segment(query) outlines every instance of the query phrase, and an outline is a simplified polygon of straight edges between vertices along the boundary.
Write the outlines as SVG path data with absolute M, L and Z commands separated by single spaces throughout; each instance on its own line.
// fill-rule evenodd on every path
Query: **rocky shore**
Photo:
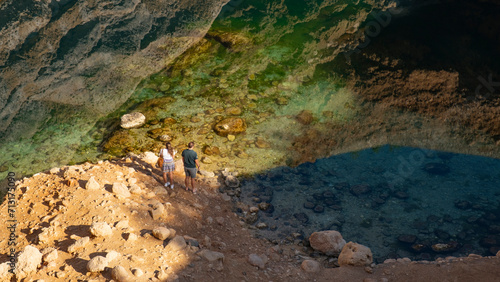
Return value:
M 177 281 L 287 281 L 326 280 L 345 281 L 494 281 L 500 277 L 500 253 L 495 257 L 474 256 L 441 258 L 435 261 L 415 261 L 405 258 L 373 264 L 370 248 L 349 241 L 336 230 L 317 232 L 305 239 L 284 243 L 273 243 L 253 236 L 253 227 L 235 212 L 236 206 L 258 212 L 260 207 L 234 202 L 228 194 L 219 192 L 222 187 L 238 186 L 239 179 L 231 170 L 219 171 L 204 171 L 198 180 L 202 193 L 195 195 L 182 189 L 183 173 L 175 172 L 175 189 L 164 188 L 159 172 L 154 166 L 156 158 L 151 152 L 140 155 L 130 154 L 122 159 L 55 168 L 16 182 L 17 252 L 17 273 L 14 279 L 8 271 L 8 232 L 1 232 L 0 276 L 5 280 L 40 281 Z M 8 205 L 6 200 L 1 207 L 0 221 L 6 222 L 8 218 Z

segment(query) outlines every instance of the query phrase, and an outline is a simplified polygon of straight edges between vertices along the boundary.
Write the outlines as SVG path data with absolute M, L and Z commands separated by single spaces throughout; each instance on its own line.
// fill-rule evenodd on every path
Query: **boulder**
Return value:
M 242 133 L 246 131 L 247 127 L 245 120 L 241 118 L 231 117 L 233 118 L 227 118 L 222 120 L 216 124 L 215 125 L 213 129 L 218 135 L 225 137 L 229 135 L 234 135 Z
M 125 129 L 136 128 L 141 126 L 145 123 L 146 119 L 146 118 L 142 113 L 138 112 L 134 112 L 132 113 L 123 115 L 121 118 L 121 127 Z
M 90 233 L 95 236 L 98 237 L 104 237 L 112 235 L 112 230 L 110 226 L 105 222 L 93 222 L 90 228 Z
M 314 260 L 304 260 L 301 265 L 301 268 L 306 272 L 311 273 L 315 273 L 320 271 L 320 263 Z
M 352 242 L 348 242 L 343 248 L 338 258 L 338 262 L 340 266 L 350 265 L 357 266 L 366 266 L 370 265 L 373 261 L 373 256 L 371 250 L 367 247 L 363 245 Z
M 313 232 L 309 238 L 310 244 L 313 249 L 321 252 L 327 255 L 338 255 L 342 250 L 346 243 L 341 234 L 337 231 L 331 230 L 326 231 Z
M 37 268 L 41 265 L 43 256 L 41 252 L 34 246 L 29 245 L 24 248 L 24 250 L 20 252 L 16 266 L 16 278 L 20 279 L 24 278 L 37 271 Z
M 150 210 L 151 217 L 155 220 L 156 220 L 162 217 L 165 212 L 165 208 L 163 204 L 159 203 L 158 203 L 154 205 L 152 210 Z
M 231 188 L 235 188 L 239 187 L 240 183 L 237 177 L 230 175 L 228 175 L 225 179 L 225 183 L 227 186 Z

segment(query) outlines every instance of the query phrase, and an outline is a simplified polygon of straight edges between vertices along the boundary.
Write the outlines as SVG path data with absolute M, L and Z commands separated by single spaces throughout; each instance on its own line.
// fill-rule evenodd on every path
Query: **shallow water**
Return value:
M 272 204 L 273 212 L 261 212 L 257 224 L 263 222 L 269 227 L 256 231 L 260 235 L 271 240 L 293 240 L 293 232 L 298 239 L 307 238 L 313 231 L 326 230 L 339 230 L 346 241 L 353 241 L 370 247 L 377 262 L 387 258 L 408 257 L 415 259 L 430 259 L 448 255 L 465 256 L 471 253 L 493 256 L 500 248 L 500 160 L 496 159 L 405 147 L 384 146 L 379 148 L 335 156 L 300 165 L 294 168 L 284 167 L 277 168 L 242 183 L 242 200 L 252 206 L 264 201 Z M 437 244 L 447 244 L 444 250 L 436 251 L 431 248 Z

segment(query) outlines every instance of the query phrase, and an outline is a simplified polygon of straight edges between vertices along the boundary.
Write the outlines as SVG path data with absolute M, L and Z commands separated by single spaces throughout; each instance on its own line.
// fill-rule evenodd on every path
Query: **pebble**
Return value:
M 127 270 L 122 266 L 116 266 L 112 269 L 111 273 L 111 277 L 115 280 L 119 282 L 123 282 L 130 281 L 130 276 Z
M 315 273 L 320 271 L 320 263 L 314 260 L 304 260 L 301 265 L 301 267 L 305 272 L 310 273 Z
M 171 232 L 170 229 L 163 227 L 158 227 L 154 229 L 153 229 L 152 233 L 154 237 L 155 237 L 160 240 L 164 240 L 169 238 L 171 236 Z
M 266 263 L 267 263 L 267 258 L 265 255 L 261 256 L 260 256 L 256 254 L 250 254 L 248 257 L 248 261 L 252 266 L 256 266 L 262 269 L 264 268 Z
M 94 176 L 90 177 L 85 186 L 86 189 L 89 190 L 99 190 L 101 187 L 99 183 L 96 180 Z

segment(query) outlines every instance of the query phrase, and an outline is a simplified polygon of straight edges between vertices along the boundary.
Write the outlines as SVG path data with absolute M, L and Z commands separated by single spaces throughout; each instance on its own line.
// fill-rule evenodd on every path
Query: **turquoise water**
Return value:
M 308 238 L 311 233 L 320 230 L 339 230 L 346 241 L 352 241 L 369 246 L 378 262 L 391 258 L 432 259 L 449 256 L 466 256 L 471 253 L 483 255 L 495 255 L 500 248 L 500 160 L 482 157 L 407 147 L 382 146 L 378 148 L 334 156 L 311 163 L 302 164 L 295 168 L 279 167 L 244 182 L 241 188 L 243 201 L 252 206 L 264 201 L 273 205 L 272 212 L 259 211 L 259 218 L 255 224 L 264 223 L 269 227 L 256 231 L 259 235 L 271 240 L 294 242 L 292 233 L 300 233 L 299 239 Z M 448 244 L 448 248 L 442 252 L 431 249 L 434 244 Z

